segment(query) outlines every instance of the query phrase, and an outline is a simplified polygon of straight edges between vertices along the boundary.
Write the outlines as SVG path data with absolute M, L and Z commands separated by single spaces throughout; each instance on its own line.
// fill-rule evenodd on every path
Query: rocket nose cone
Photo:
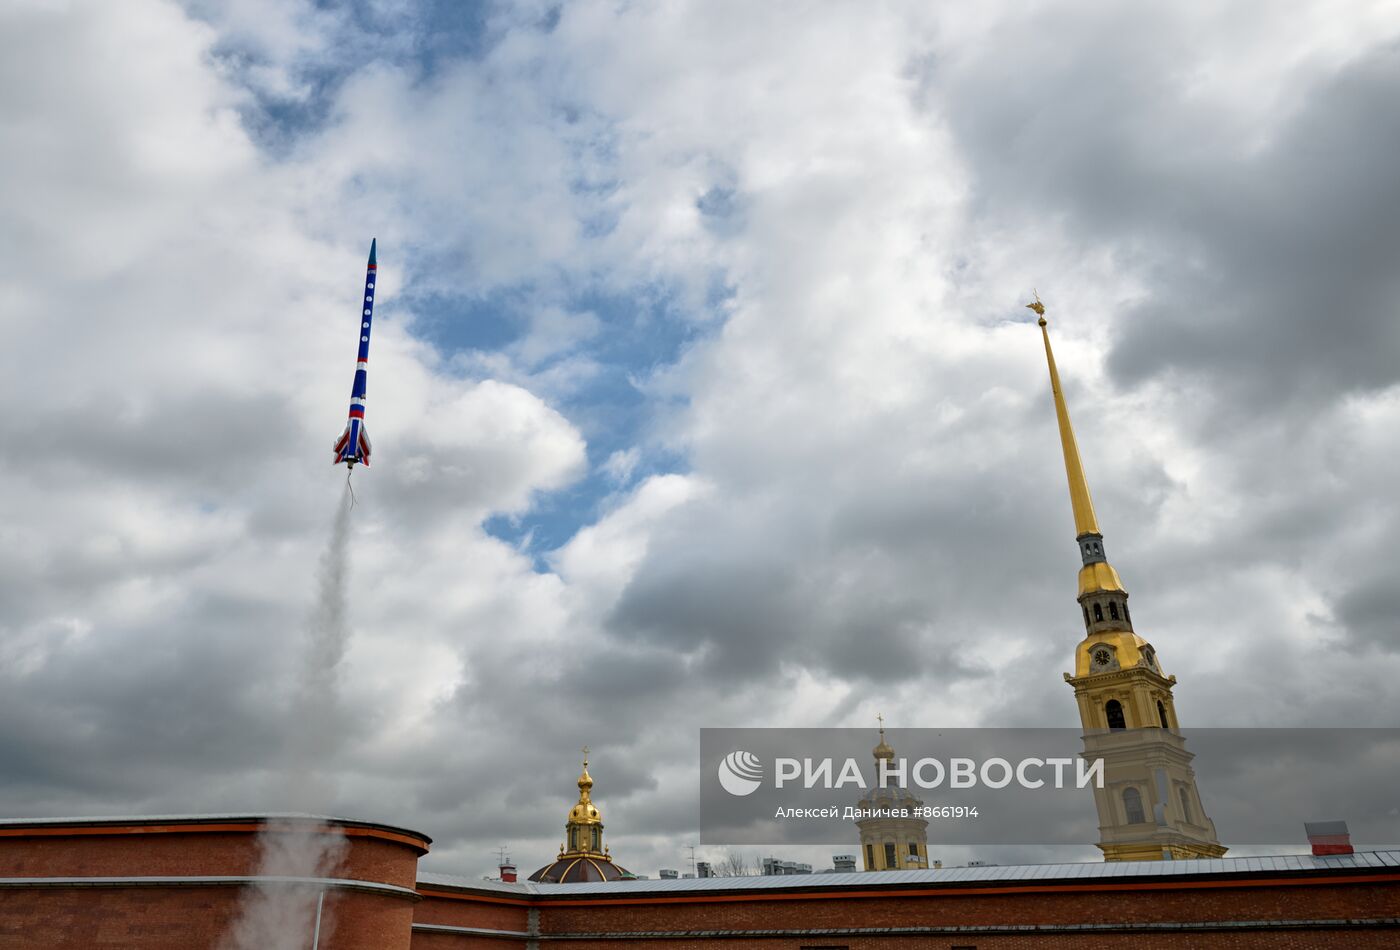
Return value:
M 368 263 L 371 265 L 376 265 L 377 263 L 376 257 L 377 239 L 372 239 L 372 240 Z

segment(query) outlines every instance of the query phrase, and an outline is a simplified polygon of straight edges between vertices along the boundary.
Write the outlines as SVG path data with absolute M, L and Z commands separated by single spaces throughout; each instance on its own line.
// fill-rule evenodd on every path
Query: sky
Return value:
M 0 7 L 0 198 L 5 408 L 0 424 L 0 810 L 6 817 L 286 810 L 277 773 L 321 557 L 346 477 L 329 453 L 344 424 L 365 253 L 377 237 L 380 263 L 367 418 L 375 465 L 356 472 L 347 597 L 352 640 L 340 675 L 340 728 L 317 754 L 333 780 L 322 811 L 409 826 L 436 839 L 425 869 L 478 876 L 504 845 L 527 872 L 554 857 L 586 743 L 613 856 L 637 872 L 685 865 L 696 842 L 701 727 L 792 726 L 905 727 L 1075 725 L 1068 671 L 1082 630 L 1074 589 L 1078 559 L 1032 293 L 1042 296 L 1109 555 L 1132 594 L 1136 628 L 1158 648 L 1184 726 L 1394 726 L 1400 719 L 1400 494 L 1393 489 L 1400 456 L 1400 11 L 1388 3 L 679 3 L 234 0 L 10 0 Z

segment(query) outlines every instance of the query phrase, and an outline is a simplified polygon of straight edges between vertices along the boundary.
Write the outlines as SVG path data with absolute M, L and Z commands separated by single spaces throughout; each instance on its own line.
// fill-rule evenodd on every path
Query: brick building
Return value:
M 324 905 L 326 924 L 317 942 L 308 916 L 303 947 L 325 950 L 531 950 L 538 948 L 657 950 L 837 950 L 1084 948 L 1316 947 L 1379 948 L 1400 946 L 1400 851 L 1270 857 L 961 868 L 791 876 L 609 881 L 574 884 L 486 881 L 417 871 L 431 840 L 419 833 L 379 823 L 299 816 L 187 816 L 175 817 L 0 822 L 0 950 L 213 950 L 256 888 Z M 259 873 L 259 835 L 334 836 L 342 845 L 335 867 L 321 876 L 289 877 Z

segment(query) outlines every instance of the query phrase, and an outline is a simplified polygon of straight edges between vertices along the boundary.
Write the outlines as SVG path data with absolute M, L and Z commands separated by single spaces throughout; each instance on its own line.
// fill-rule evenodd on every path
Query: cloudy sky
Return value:
M 344 481 L 328 450 L 343 425 L 365 251 L 377 236 L 381 271 L 368 421 L 376 464 L 355 476 L 350 649 L 342 671 L 341 728 L 318 753 L 334 784 L 321 809 L 421 828 L 437 840 L 428 868 L 478 875 L 504 844 L 527 870 L 553 856 L 586 742 L 614 855 L 639 872 L 681 865 L 696 838 L 698 729 L 707 726 L 873 726 L 1075 725 L 1075 703 L 1062 679 L 1082 630 L 1073 595 L 1078 560 L 1031 291 L 1044 297 L 1109 552 L 1132 593 L 1138 629 L 1158 646 L 1185 725 L 1392 725 L 1400 720 L 1400 492 L 1400 173 L 1400 14 L 1392 4 L 726 3 L 205 0 L 12 0 L 0 7 L 0 216 L 5 411 L 0 420 L 0 812 L 7 816 L 282 810 L 278 772 L 320 556 Z

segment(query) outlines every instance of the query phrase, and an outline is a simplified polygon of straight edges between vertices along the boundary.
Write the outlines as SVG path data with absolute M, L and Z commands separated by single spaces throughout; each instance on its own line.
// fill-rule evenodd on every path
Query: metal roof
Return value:
M 463 888 L 501 894 L 563 898 L 595 895 L 622 896 L 658 893 L 816 890 L 847 887 L 991 884 L 1040 881 L 1101 881 L 1271 873 L 1292 873 L 1357 869 L 1400 868 L 1400 849 L 1318 857 L 1310 854 L 1166 861 L 1110 862 L 965 867 L 875 872 L 859 872 L 682 879 L 654 879 L 572 884 L 548 884 L 523 881 L 509 883 L 444 874 L 419 873 L 419 886 Z

